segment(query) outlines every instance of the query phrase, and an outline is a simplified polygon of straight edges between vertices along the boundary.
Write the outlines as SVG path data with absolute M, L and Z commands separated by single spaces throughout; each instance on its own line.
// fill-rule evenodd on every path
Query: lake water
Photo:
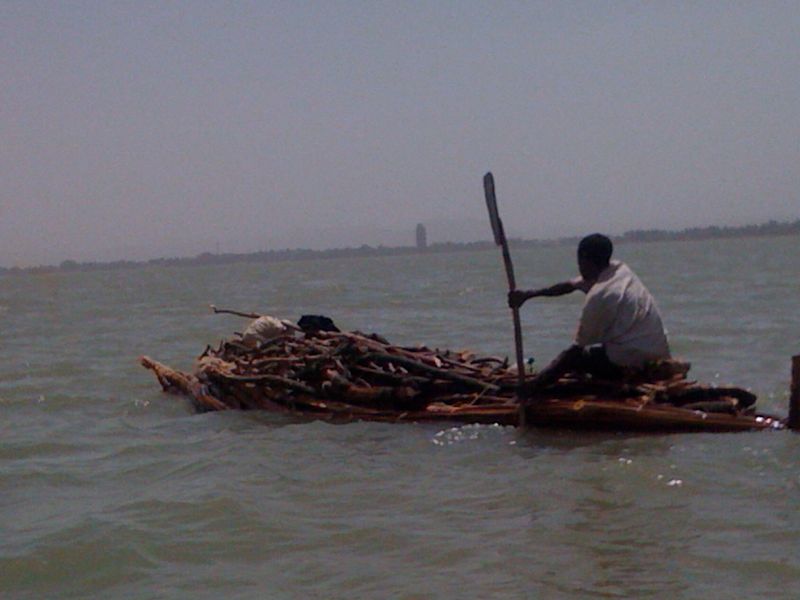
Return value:
M 517 430 L 495 426 L 306 423 L 268 414 L 234 412 L 194 415 L 186 400 L 162 394 L 153 376 L 137 365 L 140 353 L 185 370 L 204 347 L 245 326 L 244 319 L 210 314 L 208 304 L 297 318 L 304 313 L 328 314 L 344 329 L 380 332 L 393 342 L 513 356 L 513 335 L 499 250 L 467 253 L 39 275 L 0 278 L 0 598 L 653 598 L 800 598 L 800 435 L 786 432 L 646 436 Z M 693 378 L 752 388 L 763 412 L 786 415 L 791 354 L 800 353 L 800 237 L 619 245 L 616 256 L 632 265 L 659 301 L 675 354 L 693 362 Z M 526 354 L 542 365 L 570 343 L 583 297 L 531 300 L 522 310 Z M 575 275 L 573 248 L 556 248 L 512 250 L 520 287 L 536 287 Z

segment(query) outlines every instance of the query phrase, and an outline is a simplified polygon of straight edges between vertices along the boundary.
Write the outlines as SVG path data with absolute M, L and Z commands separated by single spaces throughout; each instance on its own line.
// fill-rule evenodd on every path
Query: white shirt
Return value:
M 596 282 L 590 286 L 580 278 L 572 281 L 587 294 L 575 339 L 576 344 L 583 346 L 603 343 L 610 361 L 621 366 L 642 366 L 646 361 L 670 358 L 669 346 L 660 315 L 654 299 L 632 270 L 621 261 L 610 261 L 609 266 L 601 272 Z

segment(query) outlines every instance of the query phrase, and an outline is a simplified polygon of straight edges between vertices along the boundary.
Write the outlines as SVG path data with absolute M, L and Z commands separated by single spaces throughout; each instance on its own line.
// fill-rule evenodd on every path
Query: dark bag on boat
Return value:
M 330 317 L 319 315 L 302 315 L 297 324 L 302 329 L 304 333 L 315 333 L 320 331 L 333 332 L 340 332 Z

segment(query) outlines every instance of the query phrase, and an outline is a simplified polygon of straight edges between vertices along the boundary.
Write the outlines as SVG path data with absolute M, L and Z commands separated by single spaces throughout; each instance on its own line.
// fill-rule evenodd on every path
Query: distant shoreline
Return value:
M 81 262 L 66 260 L 59 265 L 24 267 L 0 268 L 0 274 L 30 274 L 60 272 L 128 269 L 152 266 L 186 266 L 217 265 L 250 262 L 282 262 L 304 260 L 403 255 L 423 253 L 431 254 L 490 249 L 494 247 L 494 243 L 490 241 L 472 242 L 446 242 L 430 244 L 424 248 L 413 246 L 386 247 L 381 245 L 375 247 L 367 245 L 325 250 L 296 249 L 273 250 L 248 253 L 234 253 L 214 254 L 206 252 L 193 257 L 159 258 L 145 261 Z M 716 239 L 800 235 L 800 219 L 790 222 L 778 222 L 773 220 L 762 224 L 736 227 L 724 227 L 716 226 L 689 228 L 677 231 L 657 229 L 628 231 L 621 235 L 611 237 L 617 243 L 634 242 L 682 241 Z M 540 247 L 566 245 L 574 245 L 581 237 L 574 236 L 543 240 L 528 240 L 516 238 L 509 241 L 513 247 Z

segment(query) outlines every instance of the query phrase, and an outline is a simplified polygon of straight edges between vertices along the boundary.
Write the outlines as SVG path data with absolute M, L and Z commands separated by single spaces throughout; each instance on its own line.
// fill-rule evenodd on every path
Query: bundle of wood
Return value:
M 155 372 L 165 390 L 189 394 L 199 410 L 258 409 L 304 413 L 320 418 L 351 420 L 356 419 L 394 421 L 449 420 L 511 424 L 517 423 L 518 404 L 514 393 L 515 379 L 506 359 L 490 357 L 480 358 L 469 352 L 436 351 L 423 347 L 403 347 L 390 344 L 378 335 L 366 335 L 356 332 L 320 332 L 297 337 L 293 334 L 282 335 L 253 348 L 235 341 L 223 341 L 217 349 L 208 348 L 199 358 L 193 375 L 177 372 L 146 357 L 141 359 L 143 365 Z
M 418 421 L 453 421 L 518 425 L 522 419 L 531 424 L 541 425 L 671 429 L 703 429 L 730 430 L 774 427 L 778 421 L 753 414 L 754 395 L 742 389 L 703 386 L 686 379 L 687 363 L 667 362 L 619 381 L 602 381 L 570 373 L 520 403 L 516 390 L 517 377 L 505 358 L 479 357 L 468 351 L 457 352 L 397 346 L 374 334 L 319 331 L 298 336 L 289 331 L 254 347 L 238 340 L 224 341 L 215 349 L 209 347 L 198 359 L 194 374 L 181 373 L 143 356 L 142 365 L 154 371 L 164 390 L 188 395 L 198 410 L 255 409 L 301 414 L 329 420 Z

